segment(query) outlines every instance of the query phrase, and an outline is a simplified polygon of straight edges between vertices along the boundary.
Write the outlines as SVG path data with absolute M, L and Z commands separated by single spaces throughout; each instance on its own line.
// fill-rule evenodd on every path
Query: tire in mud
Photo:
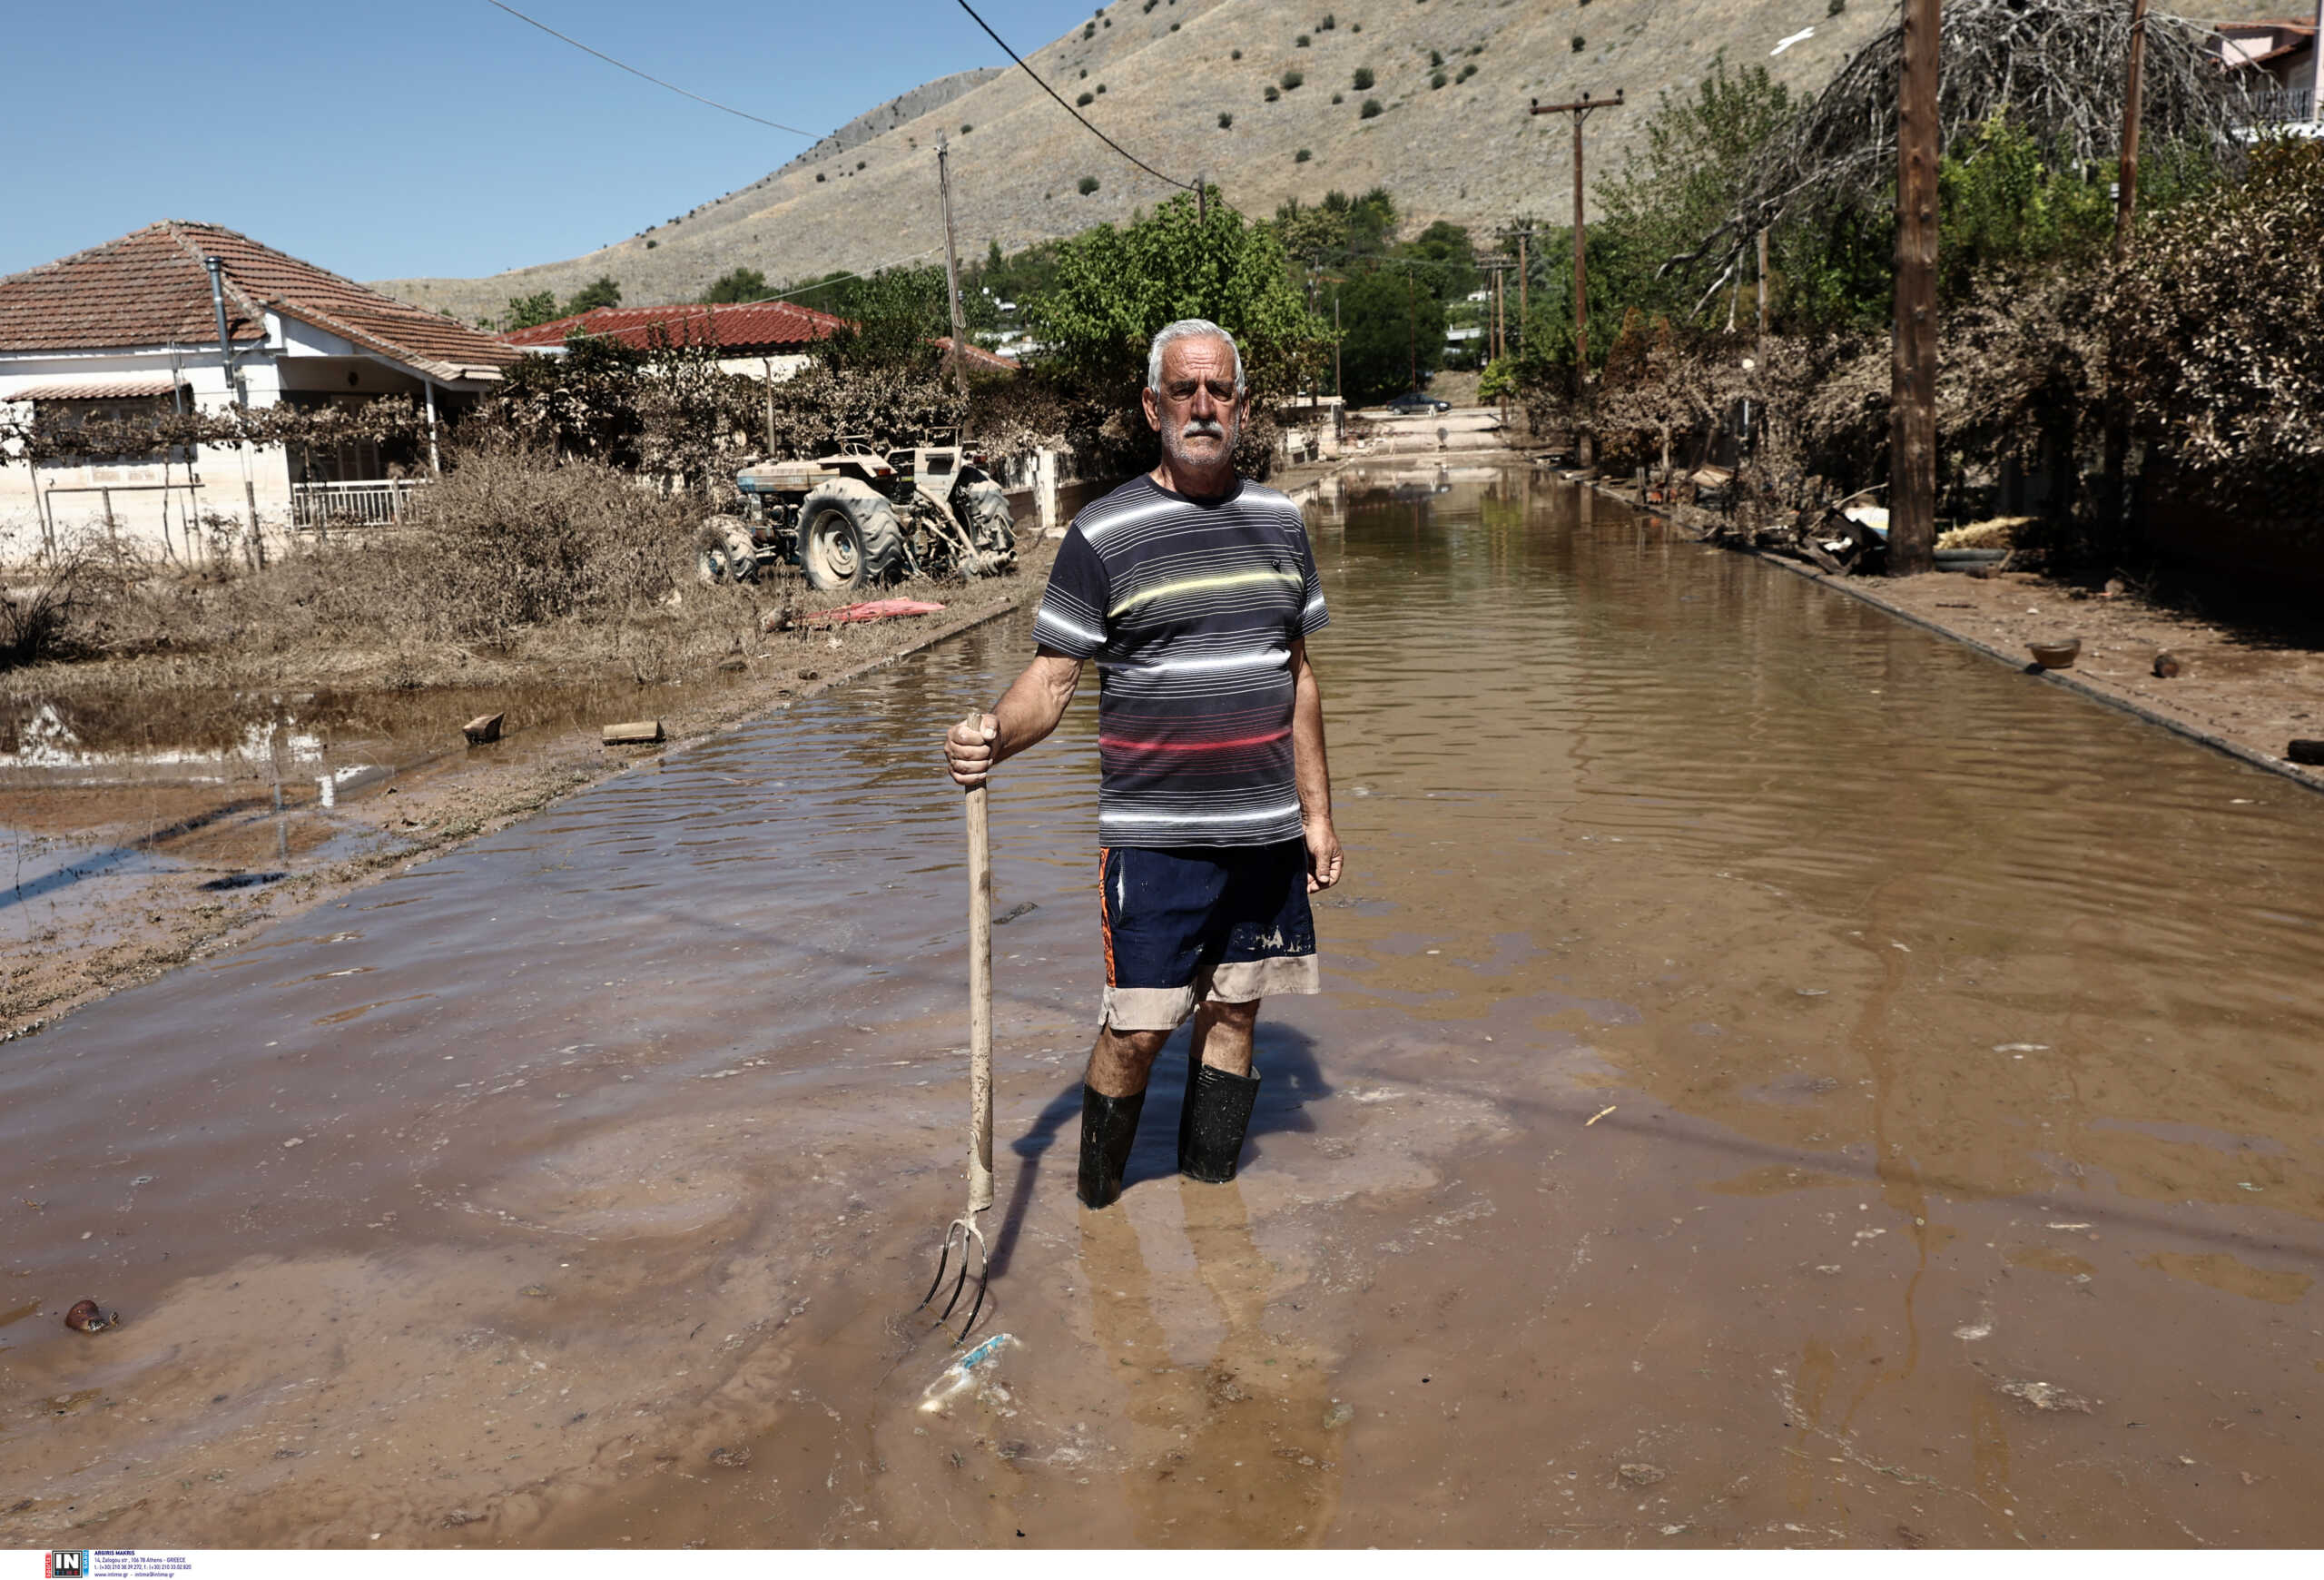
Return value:
M 698 537 L 696 573 L 702 584 L 714 586 L 754 582 L 758 574 L 758 562 L 749 530 L 742 522 L 732 517 L 711 517 L 703 523 Z
M 855 479 L 840 478 L 824 482 L 809 492 L 800 508 L 799 552 L 802 568 L 811 587 L 822 591 L 850 590 L 877 579 L 903 560 L 902 533 L 891 503 L 870 486 Z
M 964 484 L 960 496 L 971 541 L 985 557 L 985 565 L 994 573 L 1011 568 L 1016 546 L 1013 515 L 1002 487 L 989 479 L 979 479 Z

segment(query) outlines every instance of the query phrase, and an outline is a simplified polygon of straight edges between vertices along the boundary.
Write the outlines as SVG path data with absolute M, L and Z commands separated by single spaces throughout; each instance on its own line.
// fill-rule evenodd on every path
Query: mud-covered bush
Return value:
M 417 622 L 451 638 L 507 647 L 528 627 L 575 616 L 617 616 L 660 601 L 675 586 L 685 546 L 685 508 L 639 479 L 599 461 L 554 456 L 512 445 L 497 445 L 467 454 L 438 483 L 414 496 L 406 535 L 389 554 Z

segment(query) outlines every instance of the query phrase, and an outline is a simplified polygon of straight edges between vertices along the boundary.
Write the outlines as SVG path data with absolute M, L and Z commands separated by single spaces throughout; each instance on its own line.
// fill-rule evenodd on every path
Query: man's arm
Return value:
M 1295 688 L 1293 738 L 1295 779 L 1310 864 L 1308 885 L 1310 893 L 1333 886 L 1341 877 L 1344 855 L 1333 826 L 1328 768 L 1319 682 L 1300 638 L 1291 645 L 1291 665 Z
M 984 783 L 992 765 L 1038 744 L 1054 730 L 1077 691 L 1084 662 L 1043 646 L 990 713 L 981 714 L 973 726 L 965 721 L 951 727 L 945 738 L 946 763 L 956 783 L 971 787 Z

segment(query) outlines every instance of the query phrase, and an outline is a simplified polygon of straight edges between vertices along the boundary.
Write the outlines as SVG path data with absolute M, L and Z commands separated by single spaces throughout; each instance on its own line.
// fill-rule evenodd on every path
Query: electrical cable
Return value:
M 1196 190 L 1196 184 L 1167 176 L 1131 153 L 1085 117 L 1053 88 L 1003 40 L 965 0 L 958 0 L 960 6 L 993 41 L 1054 100 L 1086 128 L 1126 160 L 1165 183 L 1180 191 L 1192 192 Z
M 658 86 L 730 114 L 768 127 L 818 141 L 824 135 L 757 116 L 694 93 L 646 73 L 575 39 L 498 0 L 485 0 L 488 4 L 523 22 L 608 64 Z

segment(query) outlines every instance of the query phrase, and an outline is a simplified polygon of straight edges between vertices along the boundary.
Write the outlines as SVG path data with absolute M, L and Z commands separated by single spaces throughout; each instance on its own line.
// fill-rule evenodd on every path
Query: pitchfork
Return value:
M 946 1304 L 936 1320 L 947 1323 L 965 1291 L 973 1268 L 977 1293 L 959 1335 L 962 1342 L 974 1327 L 988 1293 L 989 1250 L 976 1217 L 992 1205 L 995 1195 L 992 1165 L 991 877 L 985 786 L 981 785 L 966 789 L 965 805 L 970 864 L 970 1138 L 967 1211 L 947 1226 L 935 1279 L 918 1308 L 930 1307 L 945 1283 L 957 1239 L 960 1262 Z M 972 728 L 981 722 L 981 715 L 972 714 L 968 721 Z

